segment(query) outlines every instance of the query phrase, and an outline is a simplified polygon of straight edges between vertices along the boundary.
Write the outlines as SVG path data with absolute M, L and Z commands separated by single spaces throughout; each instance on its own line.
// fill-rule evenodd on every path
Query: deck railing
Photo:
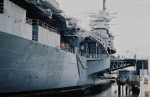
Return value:
M 29 24 L 32 25 L 39 25 L 47 29 L 59 34 L 60 33 L 58 29 L 54 27 L 53 27 L 50 25 L 37 19 L 31 19 L 27 17 L 26 16 L 23 20 L 23 16 L 20 14 L 16 12 L 11 11 L 2 7 L 1 5 L 0 7 L 0 12 L 9 16 L 10 17 L 14 18 L 16 22 L 19 22 L 24 21 L 24 22 Z
M 54 32 L 59 34 L 59 30 L 56 28 L 55 28 L 48 24 L 37 19 L 33 19 L 32 21 L 32 25 L 39 25 Z
M 70 46 L 70 44 L 64 43 L 63 42 L 60 46 L 60 49 L 64 50 L 68 52 L 75 53 L 74 51 L 74 47 Z M 63 44 L 63 48 L 62 46 Z
M 103 58 L 101 59 L 105 58 L 108 58 L 110 56 L 106 54 L 82 54 L 82 56 L 85 56 L 87 58 Z
M 149 58 L 149 56 L 147 55 L 126 55 L 124 56 L 123 54 L 122 56 L 118 56 L 118 57 L 111 56 L 111 59 L 135 59 L 144 60 L 148 60 Z
M 27 23 L 31 25 L 32 25 L 32 19 L 31 19 L 27 17 L 26 18 L 26 23 Z

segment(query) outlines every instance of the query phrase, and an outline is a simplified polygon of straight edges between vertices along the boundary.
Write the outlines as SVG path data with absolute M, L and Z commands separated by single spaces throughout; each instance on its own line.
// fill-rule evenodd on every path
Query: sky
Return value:
M 117 56 L 119 54 L 120 56 L 125 55 L 123 56 L 129 55 L 133 56 L 135 54 L 142 57 L 150 56 L 150 0 L 106 0 L 106 11 L 109 13 L 113 13 L 117 12 L 118 13 L 114 16 L 117 18 L 112 19 L 109 26 L 111 26 L 110 27 L 109 31 L 115 36 L 114 41 L 114 46 L 117 51 L 115 55 Z M 89 13 L 97 13 L 101 10 L 103 9 L 103 0 L 56 0 L 59 4 L 59 8 L 63 10 L 67 16 L 73 17 L 78 19 L 79 23 L 82 27 L 83 28 L 88 30 L 89 26 L 88 26 L 90 18 L 88 17 L 89 15 Z M 131 51 L 127 53 L 126 51 Z

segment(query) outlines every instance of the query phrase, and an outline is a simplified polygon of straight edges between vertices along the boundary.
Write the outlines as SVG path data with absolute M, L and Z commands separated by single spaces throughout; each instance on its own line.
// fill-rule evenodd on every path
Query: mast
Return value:
M 103 11 L 105 11 L 106 7 L 105 9 L 105 4 L 106 0 L 103 0 Z

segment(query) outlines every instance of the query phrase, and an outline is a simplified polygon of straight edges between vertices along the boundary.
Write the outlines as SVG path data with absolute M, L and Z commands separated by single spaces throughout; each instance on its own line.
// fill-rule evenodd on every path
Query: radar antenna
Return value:
M 103 0 L 103 11 L 105 11 L 106 10 L 105 5 L 106 0 Z

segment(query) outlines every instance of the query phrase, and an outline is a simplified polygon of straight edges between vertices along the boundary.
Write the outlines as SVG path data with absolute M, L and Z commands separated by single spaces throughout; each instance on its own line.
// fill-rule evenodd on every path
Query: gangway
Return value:
M 139 69 L 148 69 L 148 61 L 149 57 L 147 56 L 135 56 L 137 57 L 133 56 L 125 56 L 127 57 L 119 58 L 111 58 L 110 62 L 110 66 L 109 70 L 112 71 L 124 68 L 132 66 L 135 66 L 137 70 L 138 73 L 139 71 Z

